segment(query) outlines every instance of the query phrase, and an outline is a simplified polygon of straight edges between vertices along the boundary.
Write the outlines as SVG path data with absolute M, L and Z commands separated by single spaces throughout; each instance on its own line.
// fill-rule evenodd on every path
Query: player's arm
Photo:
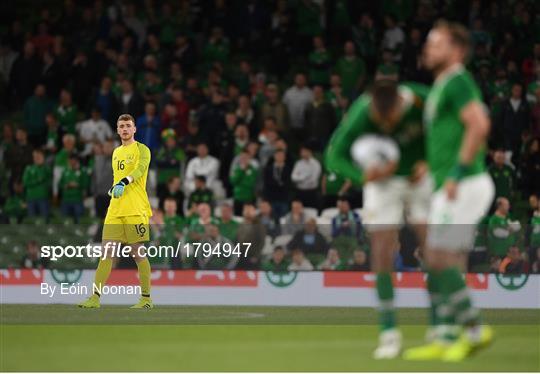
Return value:
M 459 162 L 464 165 L 470 165 L 473 161 L 477 153 L 485 143 L 487 137 L 489 133 L 490 125 L 490 121 L 483 104 L 477 101 L 472 101 L 463 108 L 460 114 L 461 119 L 465 127 L 465 131 L 459 157 Z
M 117 198 L 121 197 L 123 193 L 126 186 L 140 178 L 146 174 L 148 170 L 151 158 L 151 154 L 149 149 L 145 146 L 139 143 L 139 160 L 134 169 L 132 173 L 126 177 L 122 178 L 119 182 L 112 187 L 108 194 L 113 196 L 111 197 Z
M 446 189 L 447 194 L 450 199 L 454 199 L 457 191 L 457 183 L 466 175 L 478 152 L 484 145 L 490 129 L 490 121 L 485 108 L 480 99 L 480 95 L 476 87 L 469 82 L 465 81 L 458 81 L 452 85 L 452 99 L 456 110 L 458 111 L 460 119 L 465 129 L 462 141 L 458 159 L 447 178 Z
M 328 170 L 340 175 L 350 180 L 355 184 L 362 184 L 364 180 L 363 172 L 354 164 L 350 153 L 352 144 L 365 130 L 367 113 L 369 109 L 369 100 L 367 96 L 361 96 L 352 106 L 341 123 L 337 128 L 331 138 L 324 155 L 324 161 Z

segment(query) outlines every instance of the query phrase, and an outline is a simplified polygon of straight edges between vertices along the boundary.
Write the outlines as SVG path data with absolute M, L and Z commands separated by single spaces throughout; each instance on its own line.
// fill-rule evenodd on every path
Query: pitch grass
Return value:
M 460 364 L 449 364 L 438 362 L 374 361 L 371 357 L 378 333 L 376 314 L 372 309 L 362 308 L 216 307 L 159 307 L 153 310 L 130 310 L 123 306 L 110 306 L 95 310 L 81 310 L 72 306 L 58 305 L 0 305 L 0 371 L 446 371 L 540 371 L 540 316 L 538 310 L 484 310 L 483 314 L 485 321 L 493 325 L 497 335 L 496 340 L 490 348 Z M 403 309 L 399 315 L 407 347 L 422 344 L 426 311 L 419 309 Z

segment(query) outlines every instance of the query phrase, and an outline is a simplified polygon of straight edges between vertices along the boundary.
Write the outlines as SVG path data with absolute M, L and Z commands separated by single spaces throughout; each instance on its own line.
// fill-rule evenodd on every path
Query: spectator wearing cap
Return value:
M 69 167 L 64 169 L 61 177 L 59 183 L 62 201 L 61 206 L 62 213 L 64 216 L 73 218 L 75 224 L 79 223 L 79 219 L 84 214 L 83 200 L 88 183 L 88 175 L 82 171 L 80 167 L 80 162 L 76 155 L 71 154 L 69 158 Z
M 185 190 L 189 193 L 193 192 L 195 188 L 195 180 L 196 176 L 204 176 L 206 184 L 210 189 L 214 190 L 218 179 L 220 163 L 215 157 L 209 155 L 208 146 L 204 143 L 197 144 L 197 156 L 190 160 L 187 165 L 185 176 Z
M 306 146 L 303 146 L 300 150 L 300 159 L 295 164 L 291 175 L 291 179 L 295 186 L 296 194 L 297 198 L 302 201 L 303 205 L 307 207 L 319 208 L 319 187 L 322 169 L 319 161 L 313 157 L 312 150 Z
M 182 174 L 186 157 L 184 152 L 181 148 L 177 146 L 176 135 L 175 130 L 169 128 L 163 130 L 161 133 L 162 145 L 158 150 L 155 158 L 158 171 L 157 178 L 157 188 L 158 196 L 162 195 L 165 188 L 166 188 L 166 184 L 170 177 L 174 176 L 178 176 Z
M 79 141 L 84 144 L 84 148 L 80 155 L 83 157 L 87 157 L 92 153 L 94 144 L 101 144 L 108 140 L 113 138 L 113 133 L 109 124 L 102 118 L 100 110 L 98 107 L 92 109 L 90 118 L 84 121 L 77 123 L 76 127 L 79 137 Z
M 235 215 L 239 215 L 242 213 L 243 205 L 246 203 L 253 203 L 255 199 L 255 189 L 259 173 L 259 169 L 251 164 L 251 156 L 247 150 L 247 149 L 241 152 L 238 165 L 233 169 L 230 181 L 233 188 L 234 208 Z
M 141 116 L 137 118 L 136 123 L 137 131 L 135 135 L 136 140 L 144 144 L 153 152 L 157 151 L 161 142 L 160 136 L 161 128 L 161 121 L 157 113 L 157 108 L 155 102 L 149 100 L 145 105 L 145 113 Z

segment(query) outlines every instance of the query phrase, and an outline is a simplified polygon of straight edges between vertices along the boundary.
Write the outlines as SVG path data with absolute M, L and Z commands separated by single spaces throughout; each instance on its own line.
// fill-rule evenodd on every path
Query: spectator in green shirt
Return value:
M 178 208 L 176 199 L 172 197 L 166 197 L 163 205 L 164 209 L 164 221 L 163 228 L 159 242 L 160 245 L 177 247 L 178 243 L 183 240 L 183 231 L 185 222 L 183 218 L 178 215 Z M 178 269 L 182 268 L 182 260 L 181 256 L 171 258 L 171 264 L 172 268 Z
M 48 220 L 49 212 L 49 191 L 51 183 L 51 171 L 49 167 L 45 165 L 44 161 L 45 161 L 43 150 L 35 149 L 32 154 L 33 158 L 33 164 L 26 167 L 24 171 L 22 180 L 25 191 L 29 217 L 30 216 L 40 216 Z
M 519 232 L 521 228 L 519 222 L 510 220 L 509 216 L 510 204 L 507 198 L 503 197 L 499 197 L 496 201 L 496 210 L 493 216 L 489 219 L 488 226 L 488 248 L 489 252 L 493 257 L 501 259 L 505 257 L 510 247 L 516 244 L 517 238 L 517 232 Z
M 65 89 L 60 92 L 59 104 L 55 111 L 60 125 L 60 127 L 63 133 L 75 134 L 75 126 L 78 120 L 77 106 L 73 102 L 71 93 Z
M 331 62 L 331 56 L 325 46 L 323 38 L 319 36 L 315 36 L 313 39 L 313 45 L 314 49 L 309 55 L 308 59 L 309 67 L 309 80 L 312 84 L 319 85 L 327 86 L 329 82 L 329 69 Z
M 245 203 L 252 203 L 255 199 L 255 189 L 259 172 L 259 170 L 250 164 L 251 156 L 247 150 L 243 150 L 240 156 L 239 164 L 233 171 L 230 180 L 233 187 L 234 209 L 235 215 L 239 216 L 242 214 L 242 210 Z
M 69 167 L 63 171 L 59 184 L 62 196 L 62 202 L 61 206 L 62 214 L 67 217 L 72 217 L 76 225 L 84 212 L 83 201 L 86 188 L 88 184 L 88 175 L 80 169 L 80 162 L 76 155 L 71 154 L 69 158 Z
M 197 175 L 195 178 L 195 189 L 189 197 L 189 209 L 191 210 L 199 204 L 202 203 L 206 203 L 213 207 L 214 202 L 214 198 L 213 191 L 206 186 L 206 177 L 202 175 Z
M 166 189 L 166 184 L 170 177 L 177 175 L 181 175 L 184 167 L 185 158 L 186 158 L 184 151 L 177 145 L 175 130 L 169 128 L 162 131 L 161 136 L 163 145 L 158 149 L 156 157 L 156 162 L 158 169 L 157 190 L 160 197 Z
M 290 263 L 285 256 L 285 249 L 281 246 L 276 246 L 274 250 L 270 259 L 262 263 L 261 267 L 263 271 L 274 272 L 288 272 L 288 267 Z
M 229 204 L 221 204 L 221 214 L 220 221 L 218 226 L 221 234 L 232 242 L 236 242 L 237 234 L 239 225 L 238 221 L 235 220 L 233 216 L 233 207 Z
M 341 78 L 343 90 L 346 96 L 353 96 L 362 87 L 366 74 L 366 69 L 364 61 L 356 55 L 354 43 L 351 41 L 347 41 L 344 46 L 344 56 L 339 59 L 335 67 L 335 71 Z
M 387 49 L 382 52 L 382 63 L 377 66 L 375 79 L 377 80 L 382 79 L 395 80 L 397 81 L 399 77 L 399 70 L 398 66 L 394 62 L 394 56 L 392 50 Z
M 514 182 L 514 169 L 505 163 L 505 152 L 501 149 L 497 149 L 493 156 L 494 163 L 487 169 L 492 178 L 495 185 L 495 196 L 500 197 L 504 197 L 510 199 L 512 195 Z
M 224 36 L 222 28 L 216 27 L 212 29 L 211 35 L 204 49 L 203 54 L 205 60 L 209 66 L 213 63 L 216 62 L 226 63 L 228 60 L 230 51 L 230 47 L 228 39 Z

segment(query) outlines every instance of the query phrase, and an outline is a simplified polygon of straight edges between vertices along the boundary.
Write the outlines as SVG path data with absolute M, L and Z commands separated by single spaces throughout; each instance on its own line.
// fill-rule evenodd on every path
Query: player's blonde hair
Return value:
M 122 114 L 118 117 L 117 124 L 120 121 L 130 121 L 134 124 L 132 125 L 135 126 L 135 120 L 133 116 L 129 114 Z
M 442 19 L 437 21 L 434 25 L 433 29 L 441 29 L 446 31 L 450 37 L 452 43 L 464 49 L 467 55 L 469 54 L 471 46 L 471 41 L 470 34 L 466 28 L 462 25 L 460 23 L 447 21 L 447 20 Z

